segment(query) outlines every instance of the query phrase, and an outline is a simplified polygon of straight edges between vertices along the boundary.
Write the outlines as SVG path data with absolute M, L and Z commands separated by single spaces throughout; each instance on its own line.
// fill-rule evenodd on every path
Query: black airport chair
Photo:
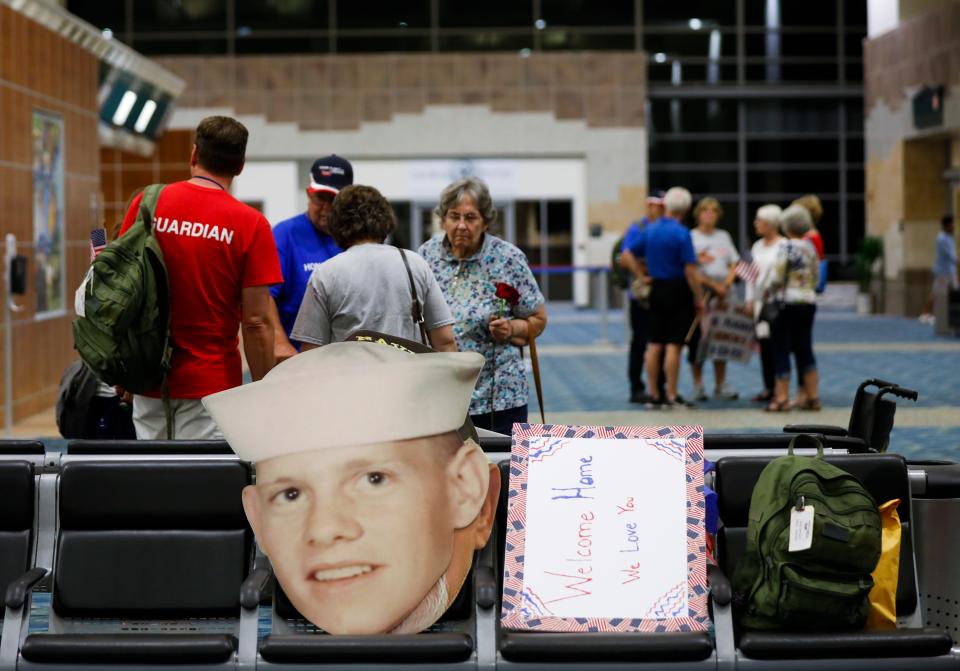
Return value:
M 427 665 L 432 669 L 458 669 L 475 667 L 474 656 L 472 579 L 468 576 L 463 588 L 455 601 L 437 623 L 426 632 L 407 635 L 327 635 L 305 619 L 274 580 L 273 587 L 274 594 L 271 633 L 260 642 L 257 668 L 274 668 L 289 671 L 323 668 L 327 665 L 373 666 L 396 671 L 403 669 L 420 669 Z
M 718 661 L 712 636 L 706 632 L 652 633 L 564 633 L 517 631 L 505 629 L 497 625 L 497 669 L 510 669 L 518 671 L 546 671 L 550 669 L 665 669 L 672 671 L 717 669 Z M 497 541 L 496 570 L 498 585 L 502 586 L 506 545 L 506 524 L 511 461 L 500 461 L 502 487 L 495 532 Z M 501 592 L 497 590 L 498 614 Z
M 744 631 L 734 624 L 730 610 L 730 587 L 725 584 L 723 604 L 714 586 L 714 610 L 719 636 L 721 627 L 733 627 L 737 669 L 771 669 L 790 671 L 823 668 L 841 671 L 845 669 L 957 669 L 958 659 L 951 655 L 951 637 L 941 629 L 923 628 L 917 589 L 917 577 L 914 556 L 911 491 L 905 460 L 899 455 L 889 454 L 827 456 L 828 462 L 856 476 L 879 504 L 898 497 L 901 501 L 898 511 L 902 529 L 899 579 L 897 597 L 898 628 L 891 630 L 866 630 L 846 632 Z M 771 459 L 756 457 L 727 457 L 717 461 L 715 487 L 722 526 L 718 535 L 718 565 L 726 578 L 732 575 L 740 558 L 745 550 L 749 508 L 753 490 L 760 473 Z
M 710 452 L 749 451 L 776 451 L 785 454 L 793 435 L 783 432 L 755 433 L 714 433 L 704 432 L 704 449 L 709 457 Z M 814 433 L 828 451 L 832 450 L 849 453 L 865 453 L 871 451 L 861 438 L 844 435 Z M 480 445 L 485 453 L 509 453 L 512 448 L 512 440 L 511 436 L 488 435 L 480 437 Z M 837 427 L 828 427 L 831 431 L 838 432 L 843 430 Z
M 256 621 L 257 610 L 241 609 L 241 589 L 252 563 L 253 539 L 241 506 L 241 489 L 252 481 L 249 467 L 239 462 L 169 461 L 110 462 L 78 461 L 63 465 L 59 478 L 58 499 L 59 526 L 56 537 L 52 595 L 46 633 L 28 634 L 22 645 L 17 669 L 81 669 L 149 666 L 155 669 L 200 665 L 234 667 L 237 661 L 237 639 L 242 622 Z
M 745 455 L 752 451 L 774 451 L 785 454 L 794 436 L 789 433 L 782 432 L 772 433 L 744 433 L 740 434 L 724 433 L 714 433 L 704 432 L 704 449 L 709 459 L 711 452 L 720 452 L 724 453 L 745 451 Z M 822 443 L 825 450 L 849 453 L 866 453 L 870 451 L 862 440 L 845 436 L 818 434 L 811 434 Z
M 71 456 L 133 456 L 140 457 L 163 456 L 190 456 L 235 455 L 227 442 L 222 440 L 90 440 L 72 440 L 67 443 L 67 454 Z
M 914 490 L 914 517 L 919 588 L 925 605 L 924 620 L 925 625 L 944 629 L 952 636 L 956 646 L 960 646 L 960 573 L 957 569 L 957 558 L 960 553 L 960 463 L 909 462 L 911 473 L 920 472 L 923 476 Z
M 0 457 L 22 458 L 28 456 L 42 456 L 45 452 L 44 444 L 38 440 L 4 439 L 0 441 Z
M 12 667 L 16 660 L 17 645 L 28 624 L 30 605 L 30 589 L 46 575 L 47 571 L 42 568 L 34 568 L 36 537 L 36 499 L 35 472 L 32 463 L 25 461 L 1 461 L 0 466 L 0 593 L 4 600 L 4 607 L 0 615 L 2 630 L 0 637 L 0 667 Z
M 917 402 L 919 392 L 879 379 L 868 379 L 860 384 L 855 395 L 847 429 L 836 426 L 809 424 L 784 426 L 784 431 L 788 433 L 800 433 L 823 434 L 830 442 L 834 437 L 851 439 L 862 443 L 863 449 L 850 451 L 886 452 L 888 445 L 896 410 L 896 402 L 885 396 L 895 396 Z M 874 387 L 877 391 L 867 391 Z

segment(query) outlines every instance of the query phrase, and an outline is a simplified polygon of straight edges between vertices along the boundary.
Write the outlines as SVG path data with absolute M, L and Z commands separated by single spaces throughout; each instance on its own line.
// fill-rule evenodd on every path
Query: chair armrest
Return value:
M 847 429 L 839 426 L 826 425 L 798 424 L 793 424 L 789 425 L 785 425 L 783 429 L 784 433 L 796 433 L 819 434 L 825 436 L 847 436 Z
M 475 571 L 476 601 L 478 606 L 485 610 L 493 608 L 496 603 L 498 594 L 498 588 L 493 569 L 488 566 L 476 566 Z
M 25 603 L 27 595 L 48 573 L 48 569 L 40 567 L 36 567 L 29 570 L 8 585 L 5 595 L 5 603 L 8 608 L 17 609 L 21 608 Z
M 258 607 L 261 599 L 261 595 L 272 577 L 272 570 L 269 568 L 257 568 L 251 572 L 241 586 L 240 595 L 240 600 L 241 606 L 245 609 L 253 609 Z
M 707 566 L 708 583 L 710 587 L 712 598 L 717 605 L 726 606 L 731 603 L 733 594 L 732 587 L 730 580 L 719 566 L 711 564 Z

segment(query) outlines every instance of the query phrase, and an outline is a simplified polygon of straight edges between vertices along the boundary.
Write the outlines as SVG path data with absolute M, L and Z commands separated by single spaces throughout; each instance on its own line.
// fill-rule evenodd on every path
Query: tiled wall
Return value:
M 947 166 L 952 132 L 954 139 L 960 136 L 960 38 L 960 0 L 951 0 L 905 21 L 894 30 L 864 42 L 866 181 L 865 205 L 868 232 L 885 238 L 885 311 L 913 316 L 923 311 L 930 289 L 933 243 L 947 199 L 947 186 L 941 175 Z M 915 129 L 910 94 L 927 85 L 944 85 L 944 132 L 920 132 Z
M 864 64 L 865 108 L 868 114 L 878 101 L 883 101 L 890 109 L 897 110 L 906 103 L 906 88 L 935 84 L 948 86 L 960 84 L 960 0 L 951 0 L 940 7 L 906 21 L 896 29 L 864 42 Z
M 126 207 L 135 191 L 153 183 L 171 183 L 189 178 L 189 161 L 193 139 L 190 131 L 172 130 L 165 133 L 156 144 L 153 154 L 149 158 L 118 150 L 105 148 L 100 150 L 101 184 L 104 202 L 104 221 L 111 238 L 115 235 L 126 211 Z
M 99 144 L 97 132 L 97 58 L 0 3 L 0 212 L 2 233 L 14 233 L 18 238 L 20 252 L 29 258 L 30 293 L 18 299 L 27 309 L 14 316 L 13 339 L 14 418 L 21 419 L 53 404 L 61 371 L 73 357 L 71 329 L 73 289 L 77 286 L 89 262 L 88 234 L 95 217 L 91 209 L 91 194 L 97 193 L 99 178 Z M 32 111 L 37 108 L 60 115 L 64 122 L 65 192 L 65 226 L 66 314 L 41 320 L 35 319 L 32 201 Z M 0 334 L 0 352 L 7 334 L 4 330 Z
M 590 127 L 639 127 L 644 125 L 645 81 L 645 56 L 638 52 L 589 52 L 585 53 L 535 53 L 525 58 L 515 53 L 461 54 L 328 55 L 215 58 L 172 57 L 156 59 L 159 63 L 187 81 L 187 89 L 177 103 L 182 107 L 228 107 L 238 114 L 263 114 L 269 121 L 298 123 L 304 130 L 348 130 L 358 128 L 362 121 L 389 121 L 397 113 L 421 113 L 426 105 L 449 104 L 484 104 L 499 112 L 530 111 L 552 111 L 558 119 L 584 119 Z

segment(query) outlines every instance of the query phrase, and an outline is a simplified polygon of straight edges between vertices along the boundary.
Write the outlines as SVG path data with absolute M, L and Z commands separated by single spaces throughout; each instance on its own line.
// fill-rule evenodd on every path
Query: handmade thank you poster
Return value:
M 523 424 L 514 428 L 509 485 L 502 620 L 506 628 L 548 631 L 703 631 L 708 625 L 703 489 L 703 440 L 700 426 L 650 427 L 579 427 Z

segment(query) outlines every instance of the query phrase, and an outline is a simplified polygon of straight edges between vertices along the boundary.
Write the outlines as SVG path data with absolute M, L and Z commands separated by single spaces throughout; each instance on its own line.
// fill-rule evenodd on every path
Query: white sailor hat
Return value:
M 373 341 L 335 343 L 301 353 L 274 367 L 262 380 L 203 397 L 202 402 L 240 458 L 254 462 L 299 452 L 397 441 L 457 431 L 464 423 L 474 386 L 485 359 L 475 352 L 413 354 L 409 349 Z

